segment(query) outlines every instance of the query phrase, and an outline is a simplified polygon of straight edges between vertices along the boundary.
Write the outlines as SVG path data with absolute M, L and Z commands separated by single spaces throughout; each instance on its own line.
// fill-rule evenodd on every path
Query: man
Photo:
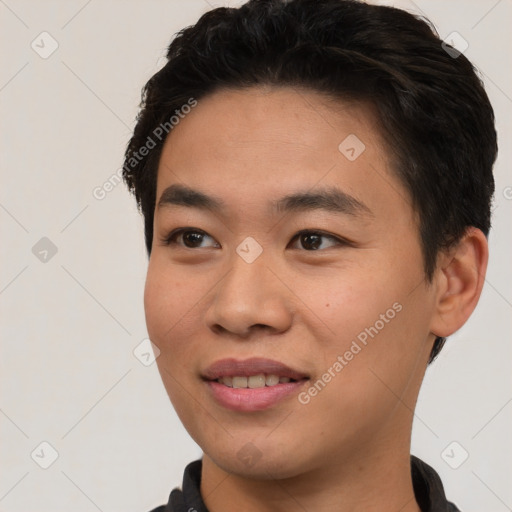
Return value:
M 179 34 L 169 46 L 167 64 L 147 83 L 137 124 L 125 154 L 124 177 L 143 213 L 149 262 L 144 299 L 148 333 L 159 351 L 158 368 L 173 405 L 188 432 L 204 451 L 203 459 L 186 467 L 182 491 L 174 490 L 167 505 L 155 511 L 263 512 L 284 510 L 414 512 L 459 510 L 447 500 L 435 470 L 409 454 L 413 413 L 426 367 L 438 354 L 447 338 L 465 323 L 479 300 L 487 265 L 491 199 L 494 189 L 492 168 L 497 152 L 493 110 L 469 60 L 443 44 L 426 23 L 399 9 L 342 0 L 252 0 L 238 9 L 216 8 Z

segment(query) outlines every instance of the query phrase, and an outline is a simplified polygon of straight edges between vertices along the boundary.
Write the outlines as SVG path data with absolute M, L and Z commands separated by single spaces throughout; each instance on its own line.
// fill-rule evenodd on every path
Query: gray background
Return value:
M 0 76 L 1 169 L 0 220 L 2 233 L 0 279 L 1 336 L 0 383 L 0 510 L 5 511 L 125 511 L 142 512 L 167 501 L 169 490 L 181 482 L 183 467 L 202 454 L 177 420 L 154 365 L 145 366 L 132 352 L 147 337 L 142 300 L 146 265 L 141 218 L 123 183 L 111 188 L 100 200 L 92 192 L 116 175 L 133 125 L 143 83 L 162 65 L 165 49 L 172 35 L 211 8 L 230 3 L 201 0 L 163 1 L 90 0 L 56 1 L 0 0 L 2 66 Z M 470 44 L 464 52 L 480 69 L 496 113 L 501 149 L 496 172 L 496 195 L 489 270 L 481 301 L 473 317 L 450 341 L 435 364 L 428 370 L 417 408 L 412 451 L 439 470 L 449 496 L 464 512 L 504 512 L 512 509 L 511 462 L 512 387 L 511 382 L 511 220 L 512 198 L 511 154 L 512 84 L 509 49 L 512 0 L 418 1 L 385 2 L 427 15 L 435 24 L 442 38 L 456 31 Z

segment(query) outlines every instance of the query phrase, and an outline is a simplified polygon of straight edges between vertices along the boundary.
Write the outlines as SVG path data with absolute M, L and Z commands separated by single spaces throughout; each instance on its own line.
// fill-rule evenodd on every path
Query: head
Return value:
M 181 31 L 168 47 L 167 64 L 148 81 L 134 132 L 125 155 L 124 178 L 135 195 L 145 221 L 145 237 L 149 263 L 145 302 L 149 336 L 161 351 L 158 365 L 168 392 L 184 424 L 201 447 L 226 466 L 232 449 L 248 437 L 273 450 L 272 469 L 289 475 L 295 472 L 279 458 L 297 452 L 296 468 L 318 465 L 332 451 L 332 443 L 309 449 L 306 435 L 289 432 L 315 416 L 327 439 L 343 428 L 336 441 L 347 458 L 355 438 L 376 439 L 376 425 L 408 424 L 426 365 L 436 357 L 448 336 L 463 324 L 478 301 L 487 262 L 486 241 L 490 226 L 490 206 L 494 188 L 492 168 L 497 152 L 493 110 L 473 66 L 462 54 L 455 59 L 444 50 L 434 30 L 426 22 L 398 9 L 344 0 L 260 0 L 235 8 L 217 8 L 205 14 L 195 25 Z M 272 357 L 300 369 L 306 378 L 298 400 L 279 408 L 239 415 L 214 404 L 204 385 L 208 365 L 224 357 Z M 263 438 L 263 433 L 291 414 L 294 425 Z M 328 427 L 321 415 L 336 406 Z M 215 423 L 206 430 L 200 425 L 213 417 Z M 397 407 L 397 396 L 410 407 Z M 245 252 L 256 256 L 251 262 L 243 258 Z M 345 418 L 360 418 L 347 426 Z M 307 228 L 311 233 L 292 237 Z

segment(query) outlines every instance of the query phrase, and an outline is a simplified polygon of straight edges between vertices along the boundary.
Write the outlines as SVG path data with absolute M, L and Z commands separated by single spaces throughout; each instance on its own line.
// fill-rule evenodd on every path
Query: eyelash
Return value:
M 202 247 L 188 247 L 182 244 L 178 244 L 175 239 L 180 235 L 188 232 L 196 234 L 205 235 L 213 239 L 212 237 L 202 230 L 194 228 L 177 228 L 169 233 L 165 238 L 161 239 L 162 243 L 167 246 L 175 245 L 179 245 L 184 248 L 192 250 L 199 249 Z M 304 235 L 318 235 L 323 238 L 331 240 L 335 242 L 337 246 L 353 246 L 353 243 L 345 239 L 333 235 L 320 230 L 312 230 L 302 230 L 295 234 L 291 241 L 293 241 Z M 309 250 L 304 249 L 307 252 L 316 252 L 323 249 Z

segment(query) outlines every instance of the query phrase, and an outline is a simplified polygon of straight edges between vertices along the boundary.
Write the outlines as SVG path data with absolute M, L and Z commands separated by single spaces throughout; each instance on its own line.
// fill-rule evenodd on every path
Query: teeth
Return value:
M 266 380 L 264 374 L 260 374 L 258 375 L 250 376 L 248 379 L 248 387 L 252 389 L 265 387 Z
M 232 388 L 247 388 L 252 389 L 261 388 L 266 386 L 268 387 L 276 385 L 280 383 L 288 383 L 292 380 L 287 377 L 280 377 L 274 374 L 264 375 L 266 374 L 258 374 L 247 377 L 247 376 L 220 377 L 217 381 L 218 382 Z
M 248 381 L 247 377 L 243 376 L 235 376 L 237 377 L 232 377 L 232 382 L 233 388 L 246 388 L 247 386 Z
M 266 386 L 271 386 L 275 385 L 279 383 L 279 377 L 276 375 L 267 375 L 265 379 L 265 382 Z

